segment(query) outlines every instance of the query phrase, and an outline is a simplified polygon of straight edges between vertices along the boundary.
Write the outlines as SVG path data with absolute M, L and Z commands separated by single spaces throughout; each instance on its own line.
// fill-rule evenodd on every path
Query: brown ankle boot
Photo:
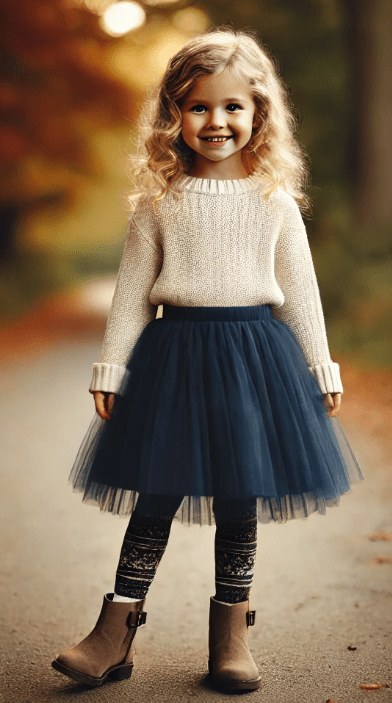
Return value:
M 60 654 L 52 663 L 53 668 L 76 681 L 94 686 L 102 685 L 107 678 L 122 680 L 130 677 L 132 673 L 134 649 L 133 642 L 138 627 L 145 623 L 147 614 L 143 610 L 145 600 L 130 603 L 113 601 L 113 593 L 104 596 L 102 609 L 97 622 L 93 630 L 84 640 L 74 647 Z
M 261 677 L 249 649 L 248 638 L 248 627 L 254 624 L 255 611 L 249 611 L 249 601 L 232 604 L 222 603 L 211 597 L 210 601 L 209 644 L 209 673 L 215 682 L 227 688 L 242 690 L 253 690 L 259 688 L 261 684 Z

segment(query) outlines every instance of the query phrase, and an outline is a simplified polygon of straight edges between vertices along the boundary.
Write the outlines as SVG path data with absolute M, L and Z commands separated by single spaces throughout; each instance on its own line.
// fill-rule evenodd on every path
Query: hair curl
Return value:
M 179 51 L 170 60 L 159 86 L 153 89 L 145 103 L 141 113 L 135 154 L 129 156 L 129 175 L 135 188 L 127 197 L 128 208 L 132 210 L 139 195 L 150 195 L 154 204 L 162 199 L 169 190 L 179 199 L 181 193 L 173 188 L 176 182 L 187 173 L 193 164 L 195 153 L 184 141 L 181 134 L 181 104 L 198 79 L 208 75 L 219 74 L 227 68 L 234 70 L 240 79 L 246 81 L 250 88 L 255 105 L 255 124 L 251 138 L 242 151 L 242 160 L 248 173 L 260 178 L 260 189 L 267 198 L 279 185 L 291 194 L 304 212 L 310 212 L 310 201 L 305 192 L 309 181 L 308 158 L 304 149 L 296 139 L 297 121 L 289 102 L 288 90 L 279 76 L 275 61 L 266 48 L 258 43 L 256 33 L 252 30 L 236 30 L 230 27 L 218 27 L 193 38 Z

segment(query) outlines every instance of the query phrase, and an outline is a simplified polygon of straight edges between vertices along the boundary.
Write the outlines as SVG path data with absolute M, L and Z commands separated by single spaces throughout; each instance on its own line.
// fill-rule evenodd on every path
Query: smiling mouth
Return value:
M 213 137 L 209 137 L 199 138 L 205 141 L 212 142 L 224 142 L 234 137 L 232 136 L 234 135 L 227 135 L 229 136 Z

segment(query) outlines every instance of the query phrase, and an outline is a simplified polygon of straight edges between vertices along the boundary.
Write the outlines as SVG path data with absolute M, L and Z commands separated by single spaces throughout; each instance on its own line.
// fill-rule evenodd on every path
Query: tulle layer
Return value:
M 164 305 L 163 317 L 150 322 L 139 337 L 127 366 L 130 374 L 109 420 L 102 420 L 96 413 L 83 440 L 71 471 L 70 480 L 75 490 L 83 491 L 83 499 L 117 515 L 131 515 L 139 496 L 184 496 L 175 517 L 184 523 L 214 524 L 213 497 L 226 501 L 252 499 L 256 502 L 259 522 L 280 521 L 307 516 L 314 512 L 325 513 L 326 507 L 338 504 L 341 495 L 349 491 L 351 482 L 362 480 L 360 468 L 337 417 L 329 418 L 323 404 L 323 396 L 289 327 L 274 318 L 270 305 L 221 308 L 185 308 Z

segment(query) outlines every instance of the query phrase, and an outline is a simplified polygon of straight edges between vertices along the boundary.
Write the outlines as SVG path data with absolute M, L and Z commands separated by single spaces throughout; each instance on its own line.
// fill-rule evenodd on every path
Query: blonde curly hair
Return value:
M 178 180 L 187 173 L 193 164 L 195 153 L 184 141 L 181 133 L 182 123 L 181 106 L 188 93 L 199 79 L 208 75 L 217 74 L 228 68 L 236 71 L 237 75 L 249 85 L 255 105 L 255 124 L 251 138 L 242 151 L 242 160 L 248 173 L 260 179 L 260 190 L 267 198 L 279 185 L 294 197 L 302 211 L 310 213 L 310 201 L 305 192 L 308 186 L 309 172 L 306 152 L 296 139 L 297 122 L 288 100 L 287 90 L 279 76 L 274 60 L 263 46 L 258 43 L 255 32 L 224 28 L 213 28 L 206 33 L 193 38 L 179 51 L 170 60 L 159 86 L 152 91 L 142 110 L 135 153 L 129 156 L 129 175 L 135 188 L 127 196 L 127 207 L 132 210 L 139 196 L 148 194 L 154 204 L 164 197 L 168 191 L 173 192 L 176 198 L 181 198 L 181 192 L 173 188 Z

